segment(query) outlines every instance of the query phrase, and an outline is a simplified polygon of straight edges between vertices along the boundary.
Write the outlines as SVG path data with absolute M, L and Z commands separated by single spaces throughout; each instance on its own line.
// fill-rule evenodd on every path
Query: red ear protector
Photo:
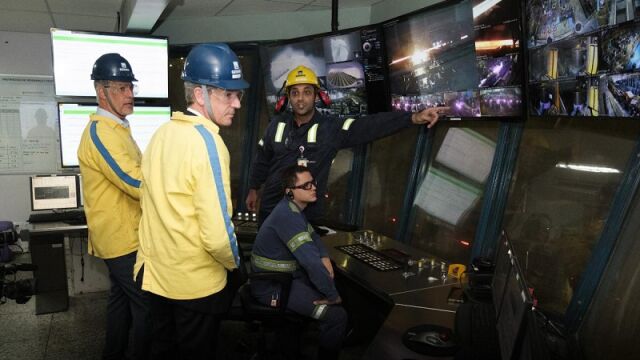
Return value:
M 331 99 L 326 91 L 322 90 L 318 90 L 318 95 L 322 103 L 327 107 L 329 107 L 331 104 Z
M 279 90 L 276 96 L 278 99 L 274 107 L 275 113 L 280 113 L 285 111 L 287 107 L 288 103 L 288 96 L 285 89 L 286 87 L 286 79 L 282 86 Z M 331 104 L 331 99 L 326 91 L 319 89 L 318 92 L 318 96 L 325 107 L 329 107 Z
M 285 90 L 286 85 L 286 81 L 285 79 L 282 86 L 279 90 L 276 96 L 277 96 L 278 99 L 275 105 L 275 113 L 280 113 L 285 111 L 288 104 L 288 97 Z

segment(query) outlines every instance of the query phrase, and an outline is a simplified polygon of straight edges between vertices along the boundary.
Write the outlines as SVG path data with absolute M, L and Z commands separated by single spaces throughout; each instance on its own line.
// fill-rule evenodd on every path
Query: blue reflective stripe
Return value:
M 110 167 L 120 179 L 129 185 L 134 187 L 139 188 L 141 184 L 140 180 L 133 178 L 122 170 L 117 163 L 113 158 L 99 138 L 97 132 L 97 121 L 92 121 L 90 132 L 91 138 L 94 144 L 104 159 Z
M 222 173 L 215 142 L 211 134 L 205 129 L 203 125 L 196 125 L 195 127 L 203 138 L 206 145 L 213 174 L 219 199 L 226 230 L 228 234 L 231 249 L 235 260 L 236 266 L 240 266 L 240 261 L 237 241 L 232 223 L 227 211 L 227 200 L 222 179 Z

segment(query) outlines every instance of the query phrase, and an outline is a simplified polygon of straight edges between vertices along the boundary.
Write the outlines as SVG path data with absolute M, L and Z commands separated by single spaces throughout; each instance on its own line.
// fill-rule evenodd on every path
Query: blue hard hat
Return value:
M 197 84 L 208 85 L 224 89 L 236 90 L 249 88 L 249 84 L 244 80 L 241 67 L 240 62 L 236 54 L 231 50 L 227 44 L 221 43 L 209 43 L 195 46 L 189 53 L 185 62 L 183 71 L 181 76 L 182 80 Z
M 101 56 L 95 61 L 91 75 L 91 80 L 102 80 L 121 81 L 128 82 L 137 81 L 133 73 L 130 63 L 123 57 L 119 54 L 115 53 L 108 53 Z

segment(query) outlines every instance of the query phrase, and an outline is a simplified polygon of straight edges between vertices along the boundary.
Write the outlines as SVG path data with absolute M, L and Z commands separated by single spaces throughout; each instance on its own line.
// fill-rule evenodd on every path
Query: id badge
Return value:
M 298 150 L 299 150 L 300 154 L 297 160 L 297 165 L 305 167 L 309 166 L 308 165 L 309 161 L 304 155 L 304 150 L 305 150 L 304 146 L 300 146 Z

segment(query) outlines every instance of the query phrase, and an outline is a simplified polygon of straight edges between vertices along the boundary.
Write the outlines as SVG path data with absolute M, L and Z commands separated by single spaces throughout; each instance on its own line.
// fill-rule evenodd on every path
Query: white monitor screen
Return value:
M 134 74 L 137 80 L 138 91 L 137 98 L 168 98 L 168 40 L 164 38 L 159 38 L 136 36 L 112 35 L 51 29 L 54 72 L 54 81 L 56 96 L 95 96 L 93 81 L 90 77 L 94 63 L 102 55 L 108 53 L 118 53 L 129 61 Z
M 76 175 L 60 176 L 52 175 L 50 176 L 35 176 L 30 178 L 31 186 L 31 198 L 32 210 L 48 210 L 78 208 L 77 185 L 77 179 Z
M 97 108 L 94 104 L 93 106 L 68 103 L 58 103 L 58 111 L 62 165 L 64 167 L 71 167 L 79 165 L 77 153 L 82 134 L 88 123 L 90 114 L 95 113 Z M 153 134 L 160 125 L 170 120 L 170 115 L 171 111 L 169 106 L 157 106 L 135 105 L 133 114 L 126 116 L 130 124 L 133 138 L 143 153 Z

